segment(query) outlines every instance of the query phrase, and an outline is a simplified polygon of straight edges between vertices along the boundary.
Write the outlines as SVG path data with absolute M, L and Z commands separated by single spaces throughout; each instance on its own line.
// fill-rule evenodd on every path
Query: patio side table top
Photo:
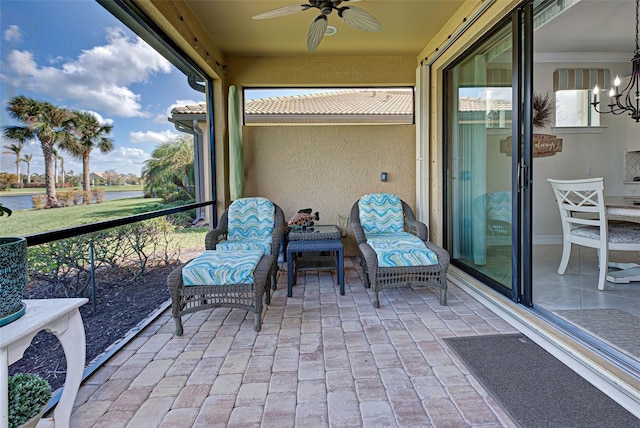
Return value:
M 336 225 L 314 225 L 302 230 L 290 230 L 288 237 L 289 241 L 304 240 L 335 240 L 341 237 L 339 229 Z

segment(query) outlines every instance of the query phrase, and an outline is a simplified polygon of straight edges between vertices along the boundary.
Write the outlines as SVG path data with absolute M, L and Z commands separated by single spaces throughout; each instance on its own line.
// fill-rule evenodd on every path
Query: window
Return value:
M 556 118 L 555 123 L 555 127 L 581 127 L 600 126 L 600 120 L 599 114 L 590 103 L 592 91 L 581 89 L 579 90 L 560 90 L 555 93 L 556 98 L 555 103 L 555 114 Z
M 244 90 L 244 118 L 245 124 L 386 124 L 414 124 L 414 101 L 413 88 L 399 87 L 373 88 L 248 88 Z

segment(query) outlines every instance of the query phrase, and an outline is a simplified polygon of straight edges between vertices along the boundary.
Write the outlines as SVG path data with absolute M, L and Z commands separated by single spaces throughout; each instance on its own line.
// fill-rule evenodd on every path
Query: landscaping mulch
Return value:
M 113 344 L 122 338 L 133 328 L 155 311 L 170 298 L 166 282 L 167 275 L 177 266 L 177 262 L 171 264 L 159 263 L 148 268 L 144 275 L 136 278 L 129 268 L 110 268 L 96 273 L 95 312 L 91 301 L 79 308 L 84 323 L 86 339 L 86 359 L 87 365 Z M 66 362 L 61 344 L 53 334 L 44 331 L 37 334 L 21 360 L 9 366 L 9 375 L 21 372 L 37 373 L 50 383 L 54 391 L 65 384 Z M 59 287 L 49 283 L 30 284 L 26 297 L 30 299 L 53 298 L 62 298 L 70 296 L 60 295 Z

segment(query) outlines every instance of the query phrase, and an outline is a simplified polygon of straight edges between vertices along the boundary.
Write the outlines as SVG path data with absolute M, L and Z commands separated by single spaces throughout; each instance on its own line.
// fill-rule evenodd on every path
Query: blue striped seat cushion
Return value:
M 244 284 L 253 284 L 255 268 L 263 255 L 263 251 L 247 251 L 233 252 L 212 250 L 208 250 L 199 255 L 182 268 L 183 282 L 185 286 Z
M 423 266 L 436 265 L 438 261 L 436 253 L 428 248 L 421 239 L 407 232 L 399 232 L 396 233 L 370 234 L 366 235 L 367 242 L 375 252 L 377 257 L 379 267 L 400 267 Z
M 362 196 L 358 202 L 360 222 L 365 234 L 374 233 L 389 233 L 402 232 L 404 229 L 404 214 L 401 201 L 398 195 L 382 193 L 370 194 Z

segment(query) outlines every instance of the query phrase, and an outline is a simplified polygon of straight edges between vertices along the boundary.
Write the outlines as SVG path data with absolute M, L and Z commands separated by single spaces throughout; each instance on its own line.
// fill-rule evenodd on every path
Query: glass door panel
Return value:
M 445 71 L 446 89 L 447 134 L 446 139 L 448 165 L 447 200 L 447 222 L 449 250 L 454 264 L 466 270 L 476 271 L 510 290 L 512 283 L 512 151 L 512 41 L 511 22 L 506 22 L 498 31 L 475 47 L 456 64 Z

